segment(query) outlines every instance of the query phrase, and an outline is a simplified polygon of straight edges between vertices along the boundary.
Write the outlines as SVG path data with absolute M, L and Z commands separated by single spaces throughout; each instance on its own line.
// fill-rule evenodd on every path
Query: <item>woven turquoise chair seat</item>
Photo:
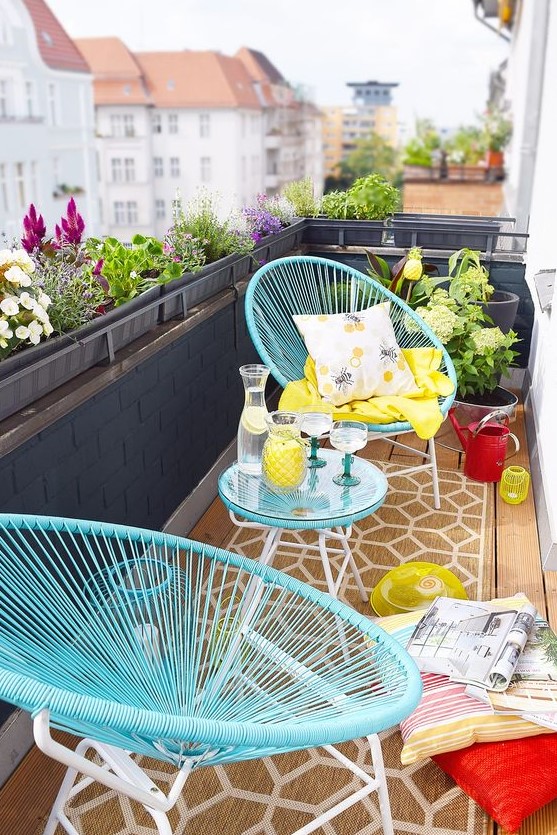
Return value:
M 246 320 L 249 334 L 260 357 L 280 386 L 285 387 L 289 382 L 304 379 L 304 368 L 308 353 L 304 340 L 294 322 L 293 316 L 346 313 L 361 311 L 383 302 L 389 302 L 390 317 L 398 344 L 402 349 L 419 348 L 435 348 L 441 352 L 439 371 L 449 377 L 454 387 L 452 394 L 438 398 L 441 415 L 445 418 L 454 399 L 456 391 L 456 375 L 453 363 L 446 349 L 420 316 L 398 297 L 369 276 L 341 262 L 315 256 L 299 255 L 277 259 L 266 264 L 255 272 L 248 285 L 245 298 Z M 427 463 L 392 472 L 393 476 L 430 469 L 433 481 L 434 505 L 440 507 L 434 440 L 430 439 L 427 454 L 392 439 L 398 434 L 412 431 L 412 425 L 403 419 L 387 423 L 367 422 L 370 438 L 375 436 L 386 437 L 393 443 L 411 454 L 419 454 Z
M 372 622 L 340 602 L 283 573 L 220 549 L 158 532 L 78 520 L 0 514 L 0 697 L 34 714 L 39 745 L 44 746 L 45 726 L 66 730 L 99 745 L 159 758 L 181 769 L 230 762 L 299 749 L 337 743 L 390 728 L 411 712 L 420 697 L 420 676 L 404 649 Z

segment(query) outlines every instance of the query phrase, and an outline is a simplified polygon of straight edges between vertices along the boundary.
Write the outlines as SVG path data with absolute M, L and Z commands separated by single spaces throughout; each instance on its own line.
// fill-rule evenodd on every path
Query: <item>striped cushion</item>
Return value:
M 547 734 L 547 728 L 527 721 L 518 716 L 494 714 L 491 707 L 465 694 L 465 685 L 453 682 L 446 676 L 430 673 L 422 673 L 424 692 L 419 705 L 407 719 L 402 722 L 400 728 L 404 744 L 400 760 L 406 765 L 436 755 L 465 748 L 476 742 L 493 742 Z M 423 614 L 423 610 L 410 613 L 377 619 L 377 623 L 405 646 L 415 625 Z

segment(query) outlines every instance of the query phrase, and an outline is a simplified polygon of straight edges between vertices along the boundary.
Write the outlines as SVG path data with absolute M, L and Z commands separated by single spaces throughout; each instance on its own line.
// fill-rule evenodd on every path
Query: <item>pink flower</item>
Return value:
M 30 204 L 28 213 L 23 220 L 24 234 L 21 239 L 22 246 L 29 253 L 41 246 L 46 233 L 46 227 L 44 221 L 43 216 L 37 214 L 34 204 Z

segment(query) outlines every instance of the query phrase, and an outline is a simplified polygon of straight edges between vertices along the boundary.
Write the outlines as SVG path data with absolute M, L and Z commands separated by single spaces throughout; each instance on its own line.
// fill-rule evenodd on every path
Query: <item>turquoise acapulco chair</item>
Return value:
M 53 835 L 59 823 L 68 834 L 79 835 L 64 811 L 66 801 L 95 780 L 141 803 L 152 817 L 159 835 L 172 835 L 168 817 L 192 769 L 321 746 L 357 776 L 364 785 L 296 832 L 306 835 L 373 791 L 377 791 L 384 832 L 393 833 L 384 769 L 377 733 L 398 723 L 412 711 L 421 696 L 419 671 L 403 648 L 375 624 L 341 602 L 277 570 L 223 550 L 158 532 L 80 520 L 0 514 L 0 697 L 33 714 L 35 740 L 40 749 L 69 768 L 43 833 Z M 174 765 L 178 775 L 166 796 L 135 763 L 133 754 L 146 755 Z M 373 773 L 358 766 L 333 747 L 337 743 L 367 735 L 371 748 Z M 82 738 L 74 752 L 51 737 L 51 728 L 61 729 Z M 84 756 L 92 748 L 101 759 L 102 766 Z
M 420 317 L 398 297 L 370 277 L 353 268 L 336 261 L 312 256 L 293 256 L 274 260 L 258 269 L 249 282 L 245 299 L 246 320 L 249 333 L 262 362 L 267 365 L 276 381 L 283 387 L 289 382 L 304 378 L 304 367 L 308 354 L 303 338 L 296 327 L 292 317 L 297 314 L 330 314 L 359 311 L 383 302 L 390 302 L 390 314 L 398 344 L 402 348 L 434 347 L 441 351 L 442 358 L 439 370 L 451 379 L 454 389 L 451 395 L 439 398 L 439 407 L 444 418 L 447 414 L 456 394 L 456 375 L 452 361 L 443 345 Z M 429 439 L 427 451 L 418 450 L 397 440 L 396 436 L 413 431 L 409 422 L 398 421 L 386 424 L 368 423 L 368 439 L 383 438 L 408 453 L 421 458 L 423 462 L 409 467 L 393 469 L 387 476 L 399 476 L 425 470 L 431 472 L 434 506 L 440 508 L 439 489 L 434 438 Z

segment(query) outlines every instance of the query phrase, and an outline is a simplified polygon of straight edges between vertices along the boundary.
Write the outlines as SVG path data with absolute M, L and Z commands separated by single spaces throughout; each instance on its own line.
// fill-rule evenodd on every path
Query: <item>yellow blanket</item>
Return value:
M 365 401 L 353 401 L 340 407 L 334 411 L 334 419 L 360 419 L 368 423 L 383 424 L 400 421 L 408 421 L 421 439 L 428 439 L 434 436 L 443 421 L 443 416 L 438 405 L 438 397 L 451 395 L 454 387 L 450 379 L 439 371 L 442 354 L 438 349 L 430 348 L 402 349 L 406 359 L 415 378 L 419 392 L 402 396 L 377 396 Z M 279 408 L 291 411 L 297 411 L 323 401 L 318 391 L 313 359 L 308 355 L 304 370 L 305 378 L 287 384 L 280 399 Z

